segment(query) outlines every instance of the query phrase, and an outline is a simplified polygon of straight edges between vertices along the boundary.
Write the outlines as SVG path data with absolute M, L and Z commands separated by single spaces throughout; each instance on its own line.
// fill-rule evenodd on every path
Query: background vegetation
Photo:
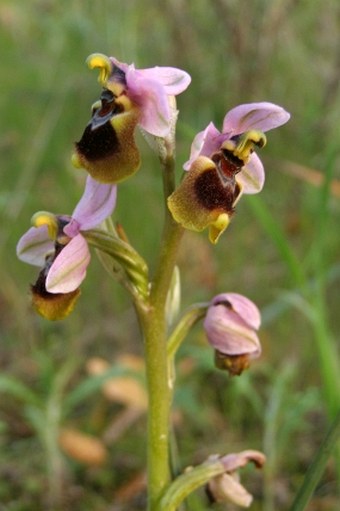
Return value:
M 246 485 L 255 495 L 254 509 L 287 510 L 339 404 L 339 375 L 336 364 L 340 326 L 339 305 L 339 199 L 340 193 L 339 138 L 340 8 L 338 0 L 168 0 L 124 0 L 0 0 L 1 94 L 0 285 L 0 509 L 8 511 L 67 510 L 98 511 L 144 509 L 143 496 L 145 448 L 144 443 L 145 419 L 143 412 L 107 398 L 100 389 L 100 380 L 89 377 L 89 364 L 96 356 L 113 365 L 122 354 L 142 355 L 142 346 L 132 307 L 118 284 L 110 281 L 94 256 L 73 316 L 60 323 L 49 323 L 35 316 L 29 305 L 28 283 L 35 280 L 36 271 L 15 259 L 15 242 L 29 226 L 30 216 L 39 209 L 70 214 L 81 193 L 84 175 L 69 164 L 73 142 L 79 139 L 99 90 L 95 74 L 87 70 L 84 61 L 91 52 L 103 52 L 140 67 L 169 64 L 189 71 L 193 85 L 179 98 L 180 118 L 178 126 L 178 177 L 188 156 L 192 137 L 211 121 L 219 127 L 227 110 L 240 103 L 265 100 L 280 104 L 293 114 L 290 123 L 269 135 L 269 143 L 261 155 L 266 169 L 266 186 L 260 196 L 243 198 L 230 228 L 215 247 L 210 246 L 206 235 L 187 234 L 180 257 L 184 304 L 209 299 L 218 292 L 233 291 L 247 295 L 259 305 L 263 314 L 263 357 L 243 376 L 232 379 L 213 368 L 212 354 L 200 328 L 196 328 L 181 351 L 174 417 L 174 427 L 180 454 L 178 467 L 203 461 L 211 452 L 227 453 L 250 448 L 263 449 L 269 459 L 264 473 L 244 473 Z M 121 185 L 115 219 L 123 225 L 131 241 L 151 265 L 158 243 L 161 216 L 161 185 L 157 160 L 140 136 L 144 165 L 137 177 Z M 308 510 L 335 510 L 340 469 L 333 457 Z M 82 461 L 60 444 L 60 433 L 71 430 L 90 434 L 102 443 L 93 447 L 80 438 L 80 452 L 100 453 L 98 458 Z M 208 509 L 204 494 L 192 498 L 187 507 L 192 511 Z

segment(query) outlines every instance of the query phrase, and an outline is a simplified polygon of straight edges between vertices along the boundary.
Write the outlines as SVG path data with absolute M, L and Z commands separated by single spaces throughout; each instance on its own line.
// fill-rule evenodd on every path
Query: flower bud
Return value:
M 215 363 L 218 368 L 227 370 L 233 375 L 238 375 L 249 366 L 250 360 L 259 357 L 261 350 L 260 342 L 256 332 L 260 325 L 261 320 L 259 311 L 255 304 L 245 297 L 241 295 L 233 293 L 225 293 L 216 296 L 212 301 L 208 309 L 206 317 L 204 321 L 204 326 L 209 343 L 215 348 Z

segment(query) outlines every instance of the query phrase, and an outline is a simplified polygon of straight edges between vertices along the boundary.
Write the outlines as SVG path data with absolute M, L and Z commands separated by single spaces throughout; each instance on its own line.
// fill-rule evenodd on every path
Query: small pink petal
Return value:
M 45 263 L 46 255 L 54 252 L 54 243 L 49 236 L 47 226 L 46 225 L 39 227 L 31 227 L 20 239 L 16 248 L 16 252 L 19 259 L 34 266 L 43 267 Z
M 110 59 L 114 65 L 115 66 L 117 67 L 125 73 L 127 72 L 130 66 L 130 65 L 121 62 L 114 57 L 110 57 Z M 133 67 L 135 66 L 133 65 L 132 65 Z
M 193 162 L 200 156 L 205 156 L 210 157 L 215 151 L 219 150 L 221 145 L 223 142 L 223 137 L 221 134 L 212 122 L 210 122 L 206 129 L 198 133 L 195 137 L 192 143 L 191 147 L 191 151 L 189 160 L 183 165 L 184 170 L 189 170 Z
M 141 108 L 141 115 L 139 123 L 142 128 L 149 133 L 155 136 L 164 137 L 169 133 L 170 128 L 171 114 L 167 95 L 164 87 L 161 83 L 143 76 L 142 72 L 134 69 L 130 66 L 126 76 L 128 87 L 128 95 Z
M 66 235 L 71 238 L 73 238 L 80 233 L 80 225 L 78 221 L 72 218 L 71 218 L 68 224 L 66 225 L 65 226 L 63 230 Z
M 157 66 L 152 68 L 140 69 L 139 71 L 148 79 L 153 80 L 160 83 L 165 89 L 166 95 L 177 95 L 184 91 L 189 85 L 191 81 L 190 75 L 184 71 L 180 69 L 172 67 L 159 67 Z
M 223 133 L 228 133 L 231 137 L 245 132 L 252 129 L 263 131 L 267 131 L 286 123 L 290 119 L 290 114 L 281 107 L 277 105 L 267 102 L 261 102 L 257 103 L 251 103 L 238 106 L 229 111 L 226 115 L 223 122 Z
M 78 234 L 65 246 L 56 258 L 49 271 L 46 280 L 46 288 L 48 292 L 55 293 L 67 293 L 73 291 L 79 287 L 86 275 L 86 270 L 90 260 L 90 252 L 86 241 L 82 235 Z
M 97 226 L 105 219 L 112 214 L 116 203 L 116 199 L 117 189 L 116 185 L 103 184 L 95 180 L 90 176 L 88 176 L 86 182 L 85 190 L 78 204 L 73 212 L 72 217 L 77 223 L 72 222 L 64 228 L 64 231 L 68 236 L 73 237 L 80 232 L 78 230 L 88 230 Z
M 132 71 L 138 73 L 143 79 L 161 84 L 164 88 L 167 95 L 177 95 L 184 91 L 189 85 L 191 81 L 190 75 L 186 72 L 180 69 L 172 67 L 163 67 L 156 66 L 152 68 L 136 69 L 134 64 L 127 64 L 121 62 L 114 57 L 110 57 L 110 59 L 114 65 L 120 69 L 126 74 Z M 133 87 L 132 80 L 133 75 L 130 75 L 130 79 L 128 85 Z
M 263 165 L 260 159 L 255 152 L 253 153 L 249 161 L 242 169 L 240 173 L 236 176 L 236 180 L 242 185 L 242 193 L 247 194 L 254 194 L 259 193 L 262 189 L 264 185 L 265 179 L 265 174 Z
M 252 504 L 253 497 L 237 479 L 237 478 L 226 473 L 211 479 L 208 484 L 208 487 L 216 503 L 231 502 L 237 506 L 244 507 L 248 507 Z
M 266 460 L 265 456 L 262 452 L 255 450 L 248 449 L 250 450 L 245 450 L 238 453 L 234 453 L 230 454 L 220 457 L 221 462 L 225 468 L 226 472 L 231 473 L 245 466 L 250 462 L 254 463 L 257 468 L 261 468 L 264 464 Z
M 168 96 L 177 95 L 186 89 L 191 80 L 190 76 L 185 72 L 176 68 L 168 67 L 157 67 L 145 69 L 136 69 L 133 64 L 130 65 L 122 63 L 113 57 L 111 57 L 112 63 L 124 72 L 126 84 L 126 92 L 131 99 L 140 107 L 141 113 L 139 124 L 144 130 L 154 136 L 163 137 L 167 136 L 171 127 L 171 113 L 169 105 Z

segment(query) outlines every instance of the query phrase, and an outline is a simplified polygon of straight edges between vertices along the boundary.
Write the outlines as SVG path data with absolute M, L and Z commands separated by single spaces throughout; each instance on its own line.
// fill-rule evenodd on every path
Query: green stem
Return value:
M 167 335 L 166 302 L 176 261 L 180 241 L 183 234 L 183 229 L 172 218 L 165 203 L 165 220 L 158 261 L 151 287 L 147 310 L 140 310 L 139 315 L 144 336 L 147 385 L 149 401 L 148 414 L 147 446 L 148 482 L 148 511 L 154 511 L 159 510 L 159 504 L 161 496 L 170 482 L 169 443 L 169 424 L 171 401 L 171 394 L 170 381 L 168 373 L 167 352 Z M 172 191 L 174 184 L 174 159 L 170 157 L 163 162 L 164 168 L 164 188 L 165 202 L 168 195 Z
M 145 347 L 146 371 L 147 385 L 149 402 L 148 411 L 147 448 L 148 482 L 148 511 L 157 511 L 160 496 L 170 480 L 169 463 L 169 450 L 168 446 L 169 430 L 170 398 L 167 377 L 167 370 L 166 353 L 164 348 L 165 344 L 165 323 L 160 309 L 151 307 L 149 312 L 145 320 L 142 324 L 144 333 Z
M 311 498 L 316 486 L 325 470 L 326 464 L 335 445 L 340 435 L 340 410 L 339 410 L 329 430 L 327 435 L 320 448 L 314 460 L 307 471 L 304 481 L 289 511 L 303 511 Z
M 175 356 L 177 351 L 190 330 L 193 326 L 196 323 L 206 315 L 207 309 L 210 303 L 197 303 L 199 304 L 194 304 L 188 308 L 179 321 L 170 336 L 168 342 L 167 348 L 169 361 L 173 360 Z

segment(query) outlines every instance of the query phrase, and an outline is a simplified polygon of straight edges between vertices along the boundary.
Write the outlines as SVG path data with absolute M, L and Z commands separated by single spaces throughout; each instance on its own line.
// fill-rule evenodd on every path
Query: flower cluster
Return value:
M 112 214 L 116 201 L 116 184 L 131 176 L 139 169 L 140 163 L 139 151 L 135 143 L 134 132 L 137 125 L 146 132 L 155 137 L 166 137 L 172 132 L 177 115 L 172 98 L 186 89 L 191 79 L 187 73 L 179 69 L 170 67 L 156 67 L 148 69 L 136 69 L 133 64 L 129 65 L 121 62 L 114 58 L 99 54 L 93 54 L 88 59 L 89 68 L 99 68 L 99 81 L 102 87 L 100 100 L 92 106 L 92 116 L 80 140 L 75 146 L 76 150 L 71 160 L 75 166 L 85 168 L 89 173 L 84 194 L 71 216 L 61 215 L 54 215 L 48 212 L 39 212 L 32 217 L 33 227 L 27 231 L 19 241 L 17 247 L 17 255 L 23 261 L 41 268 L 37 282 L 31 286 L 33 304 L 38 313 L 51 320 L 63 319 L 71 312 L 80 293 L 79 287 L 86 274 L 86 269 L 90 260 L 90 253 L 84 233 L 98 226 Z
M 90 68 L 99 70 L 99 82 L 102 88 L 99 101 L 93 105 L 91 119 L 77 145 L 72 160 L 75 166 L 85 168 L 89 173 L 84 194 L 71 216 L 40 212 L 33 216 L 33 226 L 20 240 L 17 247 L 18 258 L 41 268 L 37 282 L 32 287 L 33 302 L 39 313 L 50 319 L 61 319 L 70 313 L 80 293 L 79 286 L 85 277 L 90 255 L 85 233 L 101 224 L 114 210 L 116 199 L 116 184 L 134 174 L 140 166 L 140 155 L 135 140 L 135 130 L 137 126 L 156 139 L 166 139 L 173 136 L 177 113 L 174 97 L 184 91 L 190 83 L 191 78 L 185 71 L 171 67 L 157 67 L 137 70 L 133 64 L 127 64 L 101 54 L 91 54 L 87 61 Z M 260 192 L 264 183 L 264 168 L 254 149 L 263 147 L 266 143 L 265 132 L 286 123 L 290 115 L 282 108 L 266 101 L 238 106 L 225 115 L 221 132 L 211 123 L 193 139 L 189 160 L 184 164 L 185 178 L 167 199 L 167 204 L 174 219 L 185 228 L 197 231 L 209 228 L 209 238 L 215 244 L 228 225 L 241 195 Z M 228 369 L 232 374 L 239 374 L 260 352 L 260 346 L 256 333 L 260 323 L 260 316 L 256 306 L 246 298 L 236 294 L 220 294 L 212 300 L 204 324 L 208 339 L 215 349 L 217 366 Z
M 40 268 L 37 280 L 31 287 L 32 302 L 37 312 L 49 320 L 63 319 L 74 309 L 90 260 L 90 244 L 99 250 L 102 262 L 111 275 L 118 279 L 130 293 L 144 334 L 149 397 L 157 394 L 150 407 L 149 442 L 157 442 L 157 449 L 150 449 L 150 463 L 156 459 L 157 470 L 148 471 L 150 489 L 158 494 L 152 497 L 154 502 L 166 501 L 173 496 L 175 503 L 199 485 L 207 484 L 207 492 L 212 501 L 222 502 L 229 500 L 246 508 L 253 498 L 238 481 L 237 470 L 250 462 L 261 468 L 265 460 L 264 455 L 256 451 L 244 451 L 238 454 L 210 457 L 207 463 L 179 476 L 176 484 L 165 486 L 168 475 L 168 437 L 169 411 L 174 373 L 172 359 L 176 350 L 195 321 L 205 316 L 203 325 L 208 341 L 215 351 L 215 365 L 233 375 L 240 375 L 262 351 L 257 332 L 261 322 L 260 312 L 252 301 L 237 293 L 220 293 L 207 304 L 192 306 L 173 328 L 172 322 L 176 320 L 174 310 L 179 300 L 179 281 L 175 266 L 175 251 L 184 229 L 200 231 L 208 228 L 210 242 L 216 243 L 229 224 L 241 195 L 258 193 L 264 185 L 264 168 L 255 151 L 266 145 L 266 132 L 287 122 L 290 115 L 280 106 L 266 102 L 244 104 L 229 111 L 224 118 L 221 132 L 211 123 L 194 137 L 182 182 L 175 188 L 174 164 L 175 128 L 178 114 L 175 97 L 187 88 L 191 79 L 185 71 L 171 67 L 140 69 L 101 54 L 92 54 L 88 59 L 89 68 L 99 70 L 100 98 L 93 106 L 91 118 L 75 148 L 72 160 L 74 165 L 87 171 L 85 190 L 71 215 L 37 212 L 32 219 L 33 226 L 19 239 L 16 255 L 23 261 Z M 141 164 L 140 152 L 134 138 L 137 126 L 156 144 L 163 169 L 166 215 L 161 255 L 154 279 L 149 283 L 147 264 L 127 241 L 123 229 L 115 229 L 108 219 L 116 206 L 117 185 L 137 172 Z M 160 395 L 163 406 L 154 406 Z M 159 462 L 163 463 L 158 481 Z

